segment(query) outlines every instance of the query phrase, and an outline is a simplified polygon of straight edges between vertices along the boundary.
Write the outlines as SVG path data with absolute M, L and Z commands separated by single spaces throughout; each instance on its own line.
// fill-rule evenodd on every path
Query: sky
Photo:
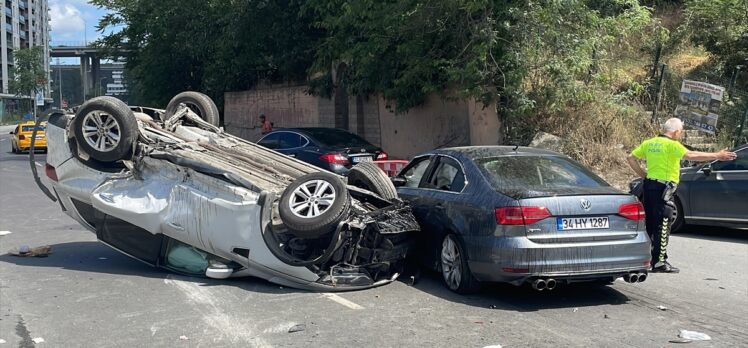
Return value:
M 102 35 L 95 30 L 99 20 L 107 11 L 99 9 L 95 6 L 88 4 L 86 0 L 49 0 L 50 17 L 51 35 L 50 39 L 53 45 L 58 44 L 75 44 L 94 41 Z

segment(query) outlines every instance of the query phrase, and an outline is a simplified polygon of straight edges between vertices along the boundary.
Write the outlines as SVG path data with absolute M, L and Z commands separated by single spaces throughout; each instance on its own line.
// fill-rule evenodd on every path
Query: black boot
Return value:
M 670 263 L 666 261 L 664 262 L 659 262 L 654 265 L 651 271 L 653 273 L 679 273 L 679 269 L 669 264 Z

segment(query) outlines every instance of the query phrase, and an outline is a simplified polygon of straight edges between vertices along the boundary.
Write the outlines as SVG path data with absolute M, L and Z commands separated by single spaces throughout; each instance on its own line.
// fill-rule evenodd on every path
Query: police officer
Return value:
M 711 153 L 691 151 L 684 147 L 678 140 L 683 136 L 683 122 L 677 118 L 672 118 L 667 120 L 663 126 L 663 134 L 644 141 L 628 156 L 627 160 L 631 168 L 643 179 L 643 203 L 646 215 L 646 228 L 652 242 L 652 272 L 678 273 L 679 269 L 668 263 L 666 249 L 668 243 L 670 223 L 671 209 L 667 204 L 672 198 L 680 178 L 680 161 L 684 159 L 694 161 L 701 161 L 716 160 L 727 161 L 736 159 L 736 154 L 725 149 L 718 152 Z M 640 159 L 646 159 L 646 173 L 641 167 L 639 163 Z

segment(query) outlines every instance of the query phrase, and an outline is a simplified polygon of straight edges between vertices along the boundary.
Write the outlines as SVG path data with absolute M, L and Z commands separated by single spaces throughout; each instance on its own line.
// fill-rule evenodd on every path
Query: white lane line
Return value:
M 323 293 L 322 296 L 335 302 L 351 309 L 357 310 L 364 309 L 364 307 L 357 304 L 340 296 L 336 294 L 330 293 Z
M 0 140 L 1 141 L 5 141 L 8 139 L 3 139 L 5 138 L 1 139 Z
M 164 282 L 166 284 L 172 285 L 186 296 L 189 301 L 198 306 L 197 310 L 202 314 L 202 318 L 205 323 L 221 333 L 222 338 L 226 338 L 230 341 L 232 346 L 236 346 L 241 342 L 245 342 L 254 347 L 272 347 L 269 343 L 254 333 L 248 325 L 244 325 L 247 317 L 239 318 L 235 317 L 227 313 L 226 307 L 231 307 L 231 304 L 223 303 L 222 298 L 215 293 L 211 292 L 210 288 L 201 286 L 196 283 L 177 279 L 172 275 L 168 275 Z
M 12 232 L 5 230 L 1 231 L 0 232 L 0 236 L 8 235 L 12 233 Z
M 43 165 L 38 162 L 35 162 L 36 165 L 40 167 L 43 167 Z

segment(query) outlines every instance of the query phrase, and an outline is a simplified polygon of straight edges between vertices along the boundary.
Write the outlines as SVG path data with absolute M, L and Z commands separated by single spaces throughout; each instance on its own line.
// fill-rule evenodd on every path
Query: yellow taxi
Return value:
M 9 133 L 14 136 L 11 139 L 12 153 L 19 153 L 29 150 L 31 143 L 31 139 L 35 124 L 32 120 L 27 122 L 19 123 L 16 128 Z M 45 133 L 46 127 L 46 122 L 41 122 L 36 135 L 35 148 L 42 151 L 47 152 L 47 141 Z

